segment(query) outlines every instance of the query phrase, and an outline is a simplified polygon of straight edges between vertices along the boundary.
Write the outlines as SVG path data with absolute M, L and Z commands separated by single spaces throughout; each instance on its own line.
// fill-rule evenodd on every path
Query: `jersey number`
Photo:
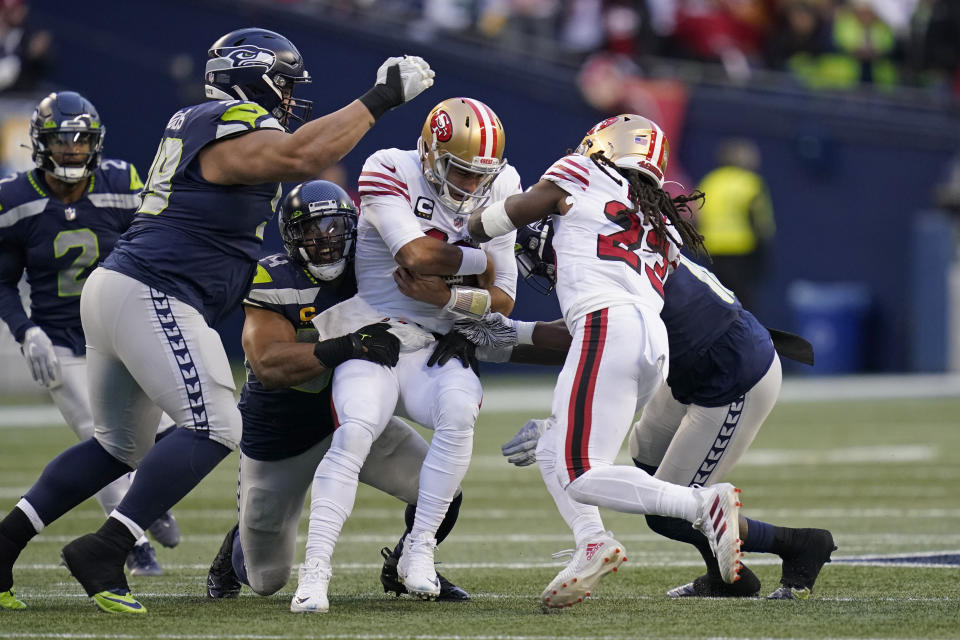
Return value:
M 99 248 L 98 239 L 94 232 L 87 228 L 62 231 L 54 238 L 54 254 L 57 259 L 66 255 L 71 249 L 79 247 L 81 251 L 68 267 L 58 272 L 58 296 L 63 297 L 78 296 L 89 273 L 89 269 L 96 264 L 99 258 Z
M 624 230 L 607 235 L 598 235 L 597 256 L 602 260 L 623 261 L 639 273 L 645 273 L 656 291 L 663 297 L 663 283 L 667 273 L 666 258 L 668 246 L 664 238 L 652 229 L 647 231 L 646 240 L 650 248 L 665 258 L 652 267 L 641 260 L 636 252 L 642 249 L 644 229 L 641 217 L 624 212 L 628 207 L 619 201 L 609 201 L 604 208 L 604 214 L 607 219 L 621 227 Z
M 180 162 L 183 149 L 183 139 L 167 137 L 161 143 L 149 172 L 143 194 L 143 201 L 137 212 L 155 215 L 159 214 L 167 208 L 171 191 L 171 180 Z

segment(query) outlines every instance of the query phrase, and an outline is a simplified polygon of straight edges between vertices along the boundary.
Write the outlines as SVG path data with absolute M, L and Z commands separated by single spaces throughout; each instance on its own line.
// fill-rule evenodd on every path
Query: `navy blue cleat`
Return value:
M 182 537 L 177 523 L 171 512 L 165 512 L 162 516 L 155 521 L 147 530 L 156 542 L 167 548 L 175 548 L 180 542 Z
M 209 598 L 216 599 L 237 598 L 241 590 L 242 584 L 234 569 L 232 560 L 234 539 L 238 532 L 239 525 L 235 525 L 226 535 L 219 550 L 210 567 L 207 578 L 206 591 Z
M 830 532 L 822 529 L 799 529 L 797 534 L 801 536 L 795 545 L 800 549 L 793 554 L 783 556 L 781 586 L 766 598 L 776 600 L 807 600 L 812 593 L 815 582 L 824 564 L 830 562 L 832 552 L 837 549 Z
M 162 566 L 157 562 L 155 550 L 148 541 L 142 544 L 135 546 L 126 559 L 126 566 L 132 576 L 161 576 L 164 572 Z
M 384 560 L 380 576 L 380 580 L 385 593 L 392 592 L 398 597 L 402 594 L 408 593 L 406 588 L 400 580 L 397 569 L 398 557 L 393 555 L 388 546 L 381 549 L 381 555 Z M 436 599 L 438 601 L 458 602 L 471 600 L 469 594 L 462 588 L 454 584 L 438 573 L 437 577 L 440 585 L 440 592 Z

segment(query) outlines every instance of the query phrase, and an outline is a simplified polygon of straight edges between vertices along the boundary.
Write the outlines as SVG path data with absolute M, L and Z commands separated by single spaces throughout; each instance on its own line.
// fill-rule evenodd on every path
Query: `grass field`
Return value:
M 430 603 L 384 595 L 379 584 L 380 546 L 393 545 L 402 530 L 402 505 L 364 487 L 337 549 L 328 615 L 298 616 L 287 611 L 296 579 L 274 597 L 261 598 L 246 590 L 237 601 L 208 601 L 202 594 L 207 567 L 235 516 L 236 453 L 174 510 L 186 536 L 175 550 L 157 549 L 167 574 L 159 578 L 131 578 L 131 587 L 150 611 L 137 619 L 101 615 L 59 564 L 59 549 L 74 536 L 97 528 L 104 517 L 92 499 L 44 531 L 23 553 L 14 571 L 17 591 L 30 607 L 22 612 L 0 611 L 0 638 L 158 638 L 179 639 L 360 638 L 389 640 L 403 638 L 537 639 L 542 638 L 960 638 L 960 568 L 916 561 L 880 562 L 892 556 L 960 554 L 960 418 L 960 399 L 783 403 L 775 409 L 747 457 L 728 479 L 741 487 L 747 515 L 779 524 L 830 528 L 840 549 L 822 573 L 812 600 L 801 602 L 754 600 L 667 600 L 663 592 L 702 573 L 699 556 L 692 548 L 650 534 L 641 517 L 603 512 L 608 526 L 627 547 L 629 560 L 622 571 L 606 579 L 586 603 L 558 613 L 541 613 L 536 597 L 561 566 L 549 555 L 572 544 L 535 468 L 514 469 L 499 454 L 499 446 L 529 417 L 543 413 L 539 406 L 523 412 L 484 410 L 478 425 L 474 460 L 464 484 L 464 506 L 456 529 L 439 550 L 440 571 L 473 594 L 472 602 L 459 604 Z M 35 479 L 43 465 L 73 439 L 66 427 L 25 427 L 0 427 L 0 513 L 8 510 Z M 759 554 L 745 558 L 762 580 L 764 595 L 777 586 L 780 563 Z

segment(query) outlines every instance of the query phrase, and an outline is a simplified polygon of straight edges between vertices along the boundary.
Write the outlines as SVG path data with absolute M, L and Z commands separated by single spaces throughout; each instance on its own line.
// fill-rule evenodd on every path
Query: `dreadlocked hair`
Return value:
M 664 191 L 650 182 L 637 171 L 625 170 L 618 167 L 600 150 L 588 156 L 598 167 L 619 184 L 623 183 L 611 171 L 627 181 L 629 185 L 629 197 L 634 207 L 620 211 L 632 216 L 642 212 L 643 223 L 649 225 L 664 238 L 668 238 L 676 244 L 681 244 L 670 231 L 664 217 L 679 234 L 683 245 L 690 248 L 700 255 L 709 255 L 703 243 L 704 239 L 690 220 L 692 213 L 688 203 L 694 201 L 699 201 L 701 207 L 705 196 L 701 191 L 696 190 L 689 194 L 680 195 L 672 198 Z

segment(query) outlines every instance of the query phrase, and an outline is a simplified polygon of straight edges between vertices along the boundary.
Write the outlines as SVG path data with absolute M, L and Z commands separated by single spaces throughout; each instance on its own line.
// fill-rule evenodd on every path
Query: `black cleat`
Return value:
M 206 590 L 208 598 L 217 599 L 236 598 L 241 590 L 242 585 L 233 567 L 232 558 L 234 540 L 238 532 L 239 524 L 237 524 L 227 533 L 218 552 L 211 565 L 208 573 Z
M 741 569 L 738 580 L 731 584 L 724 583 L 720 577 L 711 577 L 708 573 L 697 578 L 692 582 L 669 590 L 666 595 L 671 598 L 695 597 L 708 598 L 751 598 L 759 595 L 761 584 L 759 578 L 745 565 L 741 564 Z
M 397 568 L 399 558 L 394 556 L 389 547 L 384 547 L 380 550 L 384 561 L 380 576 L 380 580 L 385 593 L 392 592 L 398 597 L 408 592 L 399 578 Z M 470 600 L 470 596 L 465 590 L 454 584 L 438 573 L 437 575 L 440 586 L 440 593 L 435 600 L 453 602 Z
M 90 597 L 102 592 L 119 590 L 125 593 L 130 592 L 124 571 L 124 562 L 129 552 L 98 534 L 94 533 L 84 535 L 67 544 L 61 551 L 61 558 L 73 577 L 78 581 Z
M 13 585 L 12 570 L 14 564 L 19 555 L 21 549 L 11 542 L 2 534 L 0 534 L 0 592 L 5 592 L 10 591 Z
M 824 564 L 830 562 L 832 552 L 837 549 L 830 532 L 822 529 L 799 529 L 795 535 L 799 537 L 796 543 L 798 551 L 791 555 L 783 555 L 781 586 L 767 597 L 769 599 L 806 599 L 810 597 L 816 580 Z

